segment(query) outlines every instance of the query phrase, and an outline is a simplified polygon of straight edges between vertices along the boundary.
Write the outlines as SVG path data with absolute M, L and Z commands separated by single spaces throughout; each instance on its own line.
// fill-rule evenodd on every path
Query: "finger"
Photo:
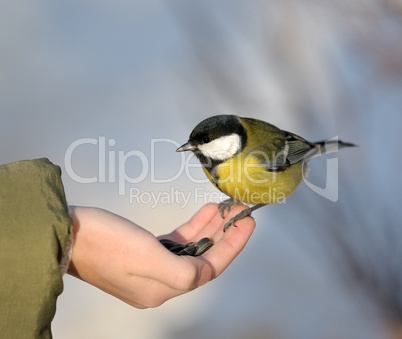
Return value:
M 177 241 L 178 242 L 186 242 L 194 240 L 199 240 L 198 238 L 199 234 L 203 231 L 206 226 L 210 225 L 211 221 L 218 215 L 218 205 L 211 203 L 203 206 L 190 220 L 190 221 L 184 224 L 168 235 L 160 237 Z
M 213 278 L 219 276 L 229 265 L 241 251 L 245 246 L 255 228 L 255 222 L 253 218 L 247 217 L 236 222 L 237 227 L 230 227 L 208 251 L 200 257 L 207 261 L 213 269 Z M 231 218 L 247 207 L 243 205 L 235 207 L 221 223 L 221 227 Z
M 188 223 L 177 230 L 180 236 L 184 236 L 179 232 L 184 229 L 184 234 L 186 241 L 191 239 L 194 236 L 202 237 L 203 232 L 207 237 L 213 237 L 215 245 L 200 257 L 179 257 L 170 253 L 162 245 L 159 247 L 169 254 L 160 254 L 159 259 L 164 257 L 164 265 L 157 270 L 147 272 L 149 275 L 175 289 L 186 290 L 199 286 L 220 275 L 243 249 L 255 228 L 255 224 L 254 219 L 247 217 L 236 222 L 238 227 L 231 227 L 227 232 L 223 233 L 223 226 L 228 220 L 248 207 L 244 205 L 236 205 L 224 219 L 221 218 L 216 205 L 206 205 Z M 206 226 L 204 219 L 210 219 Z M 191 227 L 197 228 L 195 233 Z M 205 226 L 199 228 L 200 223 Z
M 105 292 L 114 296 L 132 306 L 140 309 L 151 308 L 159 306 L 168 300 L 185 292 L 173 289 L 161 282 L 150 278 L 133 275 L 127 275 L 118 280 L 116 285 L 111 286 L 109 289 L 104 289 Z
M 180 283 L 173 287 L 166 284 L 166 283 L 151 279 L 139 277 L 133 277 L 136 281 L 135 286 L 139 286 L 143 285 L 144 288 L 138 288 L 139 294 L 135 300 L 136 305 L 144 306 L 142 308 L 156 307 L 159 306 L 169 299 L 188 292 L 198 287 L 203 285 L 212 279 L 212 271 L 209 265 L 193 258 L 188 257 L 189 260 L 184 260 L 193 267 L 196 266 L 198 267 L 196 276 L 190 277 L 190 283 Z M 182 287 L 178 286 L 182 284 Z
M 233 217 L 248 207 L 242 204 L 237 204 L 232 207 L 232 209 L 229 214 L 223 219 L 218 211 L 206 226 L 199 230 L 199 231 L 196 235 L 196 239 L 194 240 L 199 240 L 205 237 L 211 238 L 215 243 L 219 241 L 224 235 L 223 226 Z
M 174 289 L 159 281 L 145 277 L 135 276 L 128 276 L 126 282 L 127 290 L 122 294 L 122 288 L 118 288 L 116 297 L 134 307 L 141 309 L 158 307 L 168 300 L 179 295 L 186 293 L 187 289 L 185 291 Z
M 169 235 L 158 237 L 174 240 L 177 242 L 182 242 L 197 241 L 205 237 L 212 238 L 213 236 L 215 240 L 219 239 L 223 234 L 223 220 L 220 214 L 218 205 L 210 203 L 202 207 L 200 211 L 187 223 L 181 226 Z M 232 210 L 231 216 L 235 215 L 247 207 L 241 204 L 236 204 Z M 229 220 L 227 215 L 225 223 Z
M 199 285 L 200 278 L 209 272 L 207 282 L 212 278 L 212 269 L 208 267 L 207 273 L 203 267 L 207 264 L 203 261 L 193 260 L 193 257 L 183 256 L 179 256 L 172 253 L 159 243 L 158 239 L 148 239 L 146 243 L 139 244 L 132 254 L 127 256 L 127 264 L 133 276 L 138 276 L 155 280 L 175 290 L 184 291 L 189 291 Z M 141 256 L 147 259 L 140 260 L 133 263 L 132 259 L 135 251 L 137 254 L 142 252 Z
M 239 254 L 246 244 L 254 230 L 255 226 L 255 222 L 253 218 L 247 217 L 236 222 L 239 227 L 231 227 L 227 232 L 223 233 L 223 225 L 231 218 L 248 207 L 244 205 L 239 205 L 232 209 L 226 218 L 222 219 L 218 212 L 205 228 L 215 232 L 214 236 L 215 245 L 200 257 L 180 257 L 170 253 L 165 257 L 165 265 L 159 270 L 150 273 L 150 274 L 158 272 L 158 276 L 154 275 L 153 277 L 165 283 L 173 288 L 181 290 L 188 290 L 204 284 L 220 275 Z M 168 266 L 172 271 L 164 271 Z M 164 247 L 164 251 L 169 252 Z M 172 275 L 173 270 L 176 273 Z
M 202 285 L 215 278 L 221 274 L 229 265 L 241 251 L 245 246 L 255 228 L 255 222 L 253 218 L 247 217 L 236 222 L 239 227 L 233 227 L 224 233 L 223 226 L 228 220 L 248 207 L 244 205 L 238 205 L 230 211 L 227 217 L 223 220 L 219 214 L 215 215 L 209 224 L 206 228 L 212 227 L 215 231 L 215 239 L 217 239 L 215 245 L 204 254 L 198 257 L 175 257 L 183 261 L 177 265 L 182 265 L 180 269 L 179 275 L 175 277 L 175 281 L 170 280 L 170 286 L 181 289 L 191 289 Z M 192 262 L 192 265 L 186 267 L 185 262 Z M 167 283 L 166 276 L 163 277 Z
M 190 221 L 170 234 L 165 236 L 157 237 L 173 240 L 179 243 L 184 243 L 192 241 L 196 242 L 203 238 L 207 237 L 215 243 L 224 235 L 223 226 L 229 219 L 248 207 L 241 204 L 235 204 L 231 211 L 224 220 L 218 212 L 218 205 L 214 204 L 208 204 L 203 207 Z M 208 221 L 211 216 L 213 217 Z

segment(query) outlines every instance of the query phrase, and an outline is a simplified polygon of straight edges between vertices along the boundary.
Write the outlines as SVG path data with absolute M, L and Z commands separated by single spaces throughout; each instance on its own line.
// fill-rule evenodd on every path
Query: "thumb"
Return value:
M 196 283 L 195 287 L 199 287 L 206 284 L 208 282 L 212 279 L 212 270 L 209 264 L 205 263 L 201 266 L 201 268 L 200 269 L 198 282 Z
M 213 276 L 213 269 L 209 263 L 200 258 L 185 256 L 179 256 L 174 255 L 176 260 L 172 262 L 169 268 L 170 274 L 163 274 L 160 281 L 168 285 L 169 287 L 177 290 L 186 291 L 192 290 L 205 284 L 211 280 Z M 176 273 L 172 275 L 172 271 Z

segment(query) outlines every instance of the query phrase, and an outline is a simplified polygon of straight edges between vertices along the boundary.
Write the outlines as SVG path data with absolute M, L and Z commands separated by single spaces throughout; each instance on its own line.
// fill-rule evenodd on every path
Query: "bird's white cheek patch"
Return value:
M 203 153 L 203 155 L 212 159 L 215 160 L 223 161 L 232 157 L 239 151 L 241 143 L 240 136 L 236 133 L 229 135 L 225 136 L 215 139 L 208 143 L 204 144 L 198 146 L 198 150 Z

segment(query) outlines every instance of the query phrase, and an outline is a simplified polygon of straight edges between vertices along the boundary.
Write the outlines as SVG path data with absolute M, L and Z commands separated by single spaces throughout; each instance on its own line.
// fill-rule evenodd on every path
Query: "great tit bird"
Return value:
M 320 154 L 334 152 L 341 148 L 353 146 L 353 144 L 340 141 L 330 141 L 310 142 L 295 134 L 282 130 L 271 124 L 256 119 L 240 117 L 235 115 L 216 115 L 208 118 L 199 123 L 190 134 L 189 141 L 177 149 L 178 152 L 187 151 L 193 151 L 199 160 L 209 180 L 221 191 L 231 197 L 219 205 L 219 210 L 222 217 L 225 210 L 230 210 L 230 206 L 235 203 L 242 202 L 253 206 L 244 210 L 225 224 L 224 231 L 236 221 L 248 216 L 255 210 L 263 206 L 282 202 L 293 193 L 302 180 L 306 169 L 307 161 Z

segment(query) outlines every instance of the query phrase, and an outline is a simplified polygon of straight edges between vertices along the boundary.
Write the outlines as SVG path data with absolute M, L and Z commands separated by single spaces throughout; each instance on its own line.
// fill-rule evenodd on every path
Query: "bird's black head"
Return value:
M 218 163 L 222 162 L 234 156 L 238 153 L 242 151 L 246 144 L 247 140 L 247 133 L 243 126 L 239 117 L 234 115 L 218 115 L 206 119 L 199 123 L 193 130 L 189 138 L 189 142 L 178 149 L 177 151 L 181 151 L 192 150 L 197 156 L 206 169 L 213 167 Z
M 213 116 L 206 119 L 201 122 L 195 127 L 190 135 L 189 141 L 192 145 L 196 145 L 196 146 L 208 143 L 218 138 L 237 133 L 240 137 L 246 134 L 239 117 L 234 115 L 216 115 L 218 116 Z

